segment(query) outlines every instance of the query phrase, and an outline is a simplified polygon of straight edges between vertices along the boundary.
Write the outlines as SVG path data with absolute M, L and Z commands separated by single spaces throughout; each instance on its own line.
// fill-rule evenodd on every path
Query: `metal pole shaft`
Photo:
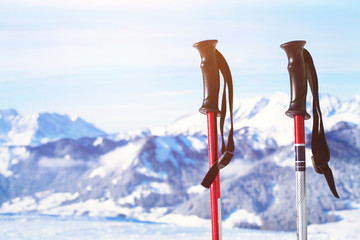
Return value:
M 305 151 L 305 137 L 304 124 L 304 120 L 303 116 L 297 115 L 294 116 L 295 136 L 295 160 L 296 182 L 296 192 L 297 214 L 297 240 L 307 240 L 307 218 L 306 195 L 306 174 Z
M 220 186 L 219 173 L 215 180 L 210 187 L 211 212 L 212 237 L 213 240 L 222 240 L 221 227 L 221 209 L 220 190 Z M 218 158 L 218 152 L 217 129 L 217 119 L 216 113 L 208 112 L 207 114 L 208 136 L 209 159 L 209 163 L 210 167 L 213 165 Z

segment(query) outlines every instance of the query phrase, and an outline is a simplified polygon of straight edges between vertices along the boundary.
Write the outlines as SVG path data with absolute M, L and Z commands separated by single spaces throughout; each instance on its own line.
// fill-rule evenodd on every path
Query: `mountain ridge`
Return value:
M 86 121 L 79 117 L 72 119 L 66 114 L 50 113 L 45 112 L 43 113 L 35 113 L 23 116 L 13 109 L 6 109 L 4 110 L 0 110 L 0 142 L 9 144 L 10 145 L 22 145 L 22 146 L 42 144 L 51 141 L 58 140 L 62 138 L 70 138 L 74 139 L 84 137 L 88 137 L 106 135 L 106 133 L 93 125 L 93 124 Z
M 0 213 L 32 212 L 61 215 L 79 215 L 123 217 L 145 221 L 171 221 L 173 216 L 199 221 L 210 218 L 210 204 L 208 190 L 199 185 L 208 168 L 206 121 L 206 117 L 199 113 L 195 113 L 161 129 L 144 129 L 130 134 L 122 133 L 115 135 L 85 136 L 78 138 L 62 138 L 44 143 L 23 146 L 0 144 Z M 277 230 L 292 230 L 296 229 L 295 194 L 293 135 L 293 122 L 284 113 L 288 106 L 282 102 L 288 97 L 284 94 L 276 94 L 269 98 L 255 98 L 236 102 L 234 110 L 237 121 L 234 132 L 235 156 L 230 165 L 220 171 L 223 204 L 222 213 L 227 226 Z M 307 123 L 306 147 L 309 224 L 337 221 L 338 217 L 329 210 L 351 209 L 350 202 L 360 202 L 360 171 L 359 166 L 360 144 L 358 120 L 360 113 L 360 98 L 349 101 L 341 101 L 332 96 L 322 96 L 324 124 L 333 121 L 325 128 L 331 153 L 330 165 L 333 169 L 335 180 L 341 199 L 334 199 L 328 189 L 325 179 L 313 171 L 311 164 L 311 152 L 309 148 L 311 120 Z M 241 217 L 238 213 L 246 213 L 247 218 Z M 281 119 L 273 118 L 281 114 Z

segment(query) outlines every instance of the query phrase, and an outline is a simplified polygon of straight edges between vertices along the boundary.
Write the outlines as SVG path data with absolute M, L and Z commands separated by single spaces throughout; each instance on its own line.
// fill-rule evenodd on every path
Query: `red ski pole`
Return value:
M 221 209 L 220 188 L 220 184 L 219 173 L 210 187 L 210 195 L 211 211 L 212 239 L 217 240 L 221 239 L 221 225 L 222 221 L 221 214 Z M 210 167 L 214 165 L 218 159 L 218 151 L 217 128 L 217 113 L 212 112 L 208 112 L 207 115 L 208 137 L 209 162 Z
M 220 84 L 219 81 L 219 72 L 216 61 L 216 51 L 215 47 L 218 41 L 216 40 L 209 40 L 196 43 L 194 47 L 198 49 L 201 57 L 201 67 L 203 75 L 204 91 L 204 97 L 203 104 L 199 111 L 202 113 L 207 115 L 208 143 L 209 157 L 209 163 L 210 167 L 213 166 L 218 159 L 217 122 L 217 116 L 220 112 L 218 108 L 218 96 Z M 219 214 L 221 208 L 220 193 L 220 185 L 219 174 L 216 178 L 210 188 L 211 215 L 212 237 L 213 240 L 221 240 L 221 214 Z
M 201 57 L 201 67 L 203 75 L 204 93 L 204 98 L 203 103 L 199 111 L 207 116 L 208 137 L 209 159 L 210 168 L 203 180 L 201 184 L 205 187 L 210 189 L 211 210 L 212 240 L 221 240 L 221 210 L 220 189 L 219 170 L 223 168 L 231 161 L 235 147 L 234 148 L 233 135 L 233 120 L 232 116 L 233 100 L 233 94 L 232 79 L 229 67 L 226 61 L 219 51 L 216 50 L 217 40 L 210 40 L 197 43 L 193 45 L 198 49 Z M 229 132 L 227 145 L 225 145 L 223 130 L 226 112 L 226 86 L 228 90 L 229 105 L 231 125 Z M 222 102 L 221 113 L 218 108 L 218 99 L 220 82 L 219 71 L 221 71 L 224 79 L 224 88 Z M 222 154 L 220 158 L 218 152 L 217 116 L 220 116 L 220 130 L 222 143 L 221 152 Z

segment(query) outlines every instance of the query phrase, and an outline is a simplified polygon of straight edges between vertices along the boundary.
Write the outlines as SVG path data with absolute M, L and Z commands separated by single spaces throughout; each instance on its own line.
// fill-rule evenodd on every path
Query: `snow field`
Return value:
M 79 217 L 62 217 L 46 215 L 0 215 L 0 239 L 23 240 L 37 240 L 41 239 L 64 240 L 77 240 L 81 239 L 92 240 L 117 240 L 121 239 L 148 240 L 166 240 L 171 239 L 178 240 L 207 240 L 211 239 L 211 231 L 210 226 L 197 226 L 195 221 L 192 226 L 181 226 L 174 224 L 123 221 L 114 219 Z M 359 226 L 360 218 L 360 209 L 337 212 L 345 219 L 340 222 L 309 226 L 308 231 L 308 240 L 358 240 L 360 232 Z M 223 239 L 240 240 L 296 240 L 296 232 L 281 232 L 241 229 L 223 228 Z

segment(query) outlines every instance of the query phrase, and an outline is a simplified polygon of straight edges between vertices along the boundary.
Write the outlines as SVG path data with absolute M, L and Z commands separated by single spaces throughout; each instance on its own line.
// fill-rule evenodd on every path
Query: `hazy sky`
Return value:
M 219 39 L 217 47 L 228 61 L 234 80 L 235 97 L 244 98 L 261 95 L 267 97 L 278 91 L 289 93 L 289 82 L 286 53 L 278 46 L 290 40 L 307 40 L 306 47 L 312 55 L 318 72 L 321 93 L 329 93 L 345 98 L 360 94 L 360 5 L 358 1 L 313 1 L 223 0 L 219 1 L 203 0 L 70 0 L 0 0 L 0 108 L 14 108 L 24 114 L 43 111 L 64 113 L 80 116 L 106 131 L 111 132 L 169 124 L 181 115 L 198 110 L 202 102 L 202 79 L 199 53 L 191 46 L 200 40 Z

